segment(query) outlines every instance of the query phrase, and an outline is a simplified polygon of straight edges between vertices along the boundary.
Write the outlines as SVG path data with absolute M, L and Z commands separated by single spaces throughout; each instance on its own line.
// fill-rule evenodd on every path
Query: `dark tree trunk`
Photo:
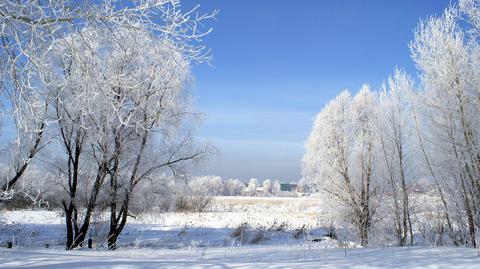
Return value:
M 117 187 L 116 169 L 118 169 L 118 160 L 116 160 L 113 173 L 111 175 L 111 192 L 110 221 L 110 226 L 108 242 L 108 248 L 111 250 L 115 250 L 117 247 L 117 241 L 118 237 L 123 230 L 127 220 L 130 198 L 134 188 L 138 182 L 137 176 L 139 168 L 146 144 L 148 135 L 146 132 L 142 137 L 139 150 L 136 157 L 129 179 L 128 186 L 125 192 L 122 202 L 120 211 L 117 216 Z
M 129 194 L 124 197 L 126 198 L 124 199 L 122 208 L 119 213 L 118 216 L 113 216 L 111 217 L 111 221 L 108 242 L 108 246 L 109 250 L 115 250 L 117 247 L 117 240 L 119 236 L 122 232 L 127 220 L 128 214 L 128 205 L 129 195 L 131 194 Z
M 117 248 L 117 244 L 118 234 L 115 229 L 113 231 L 112 228 L 109 232 L 108 239 L 108 249 L 111 250 L 115 250 Z
M 88 230 L 90 222 L 91 217 L 96 204 L 99 191 L 106 175 L 105 164 L 101 164 L 97 172 L 97 173 L 93 188 L 91 192 L 90 197 L 88 202 L 84 219 L 82 224 L 79 229 L 77 234 L 75 236 L 72 248 L 76 248 L 82 245 L 85 240 Z
M 74 235 L 74 231 L 72 225 L 72 220 L 71 211 L 70 213 L 68 209 L 65 209 L 65 213 L 66 229 L 66 250 L 71 250 L 73 245 Z

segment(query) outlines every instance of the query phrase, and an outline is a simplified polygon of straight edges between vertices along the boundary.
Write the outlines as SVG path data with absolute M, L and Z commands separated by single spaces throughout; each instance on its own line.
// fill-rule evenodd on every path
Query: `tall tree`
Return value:
M 478 128 L 480 121 L 478 114 L 480 107 L 477 83 L 478 49 L 477 41 L 465 32 L 460 23 L 462 16 L 461 10 L 456 7 L 447 8 L 441 17 L 429 19 L 420 23 L 415 33 L 415 38 L 411 44 L 412 57 L 420 70 L 423 92 L 419 100 L 424 119 L 424 143 L 428 143 L 428 147 L 431 164 L 442 181 L 452 186 L 453 192 L 452 199 L 460 198 L 460 202 L 452 200 L 454 206 L 462 205 L 456 213 L 465 212 L 465 218 L 459 216 L 458 220 L 461 224 L 464 218 L 468 222 L 469 244 L 476 246 L 477 213 L 480 205 L 480 144 Z
M 414 149 L 413 142 L 410 138 L 412 134 L 411 106 L 410 97 L 413 93 L 413 82 L 404 72 L 397 69 L 392 77 L 388 78 L 388 86 L 381 95 L 379 110 L 379 114 L 381 115 L 379 132 L 380 142 L 382 150 L 386 175 L 390 182 L 393 199 L 394 211 L 394 219 L 395 227 L 400 246 L 406 245 L 408 234 L 410 237 L 410 245 L 414 240 L 410 209 L 409 196 L 407 188 L 407 177 L 410 175 L 408 169 L 410 164 L 411 152 Z
M 303 174 L 309 181 L 317 183 L 321 189 L 331 195 L 346 208 L 347 212 L 344 212 L 351 222 L 357 229 L 358 236 L 362 245 L 367 246 L 369 231 L 372 225 L 377 208 L 381 185 L 376 175 L 375 166 L 378 156 L 377 144 L 375 139 L 378 134 L 377 125 L 377 118 L 375 108 L 378 102 L 376 94 L 371 92 L 368 86 L 364 85 L 357 95 L 352 98 L 348 92 L 343 92 L 327 105 L 317 116 L 312 130 L 306 144 L 306 151 L 303 161 Z
M 213 17 L 215 13 L 204 15 L 197 14 L 197 7 L 186 12 L 180 10 L 178 1 L 156 1 L 136 1 L 124 8 L 106 5 L 106 19 L 90 23 L 88 19 L 81 29 L 54 40 L 49 52 L 42 60 L 50 66 L 45 75 L 45 85 L 52 94 L 49 101 L 54 109 L 52 115 L 57 121 L 59 145 L 65 150 L 65 165 L 60 170 L 65 178 L 65 184 L 68 194 L 62 205 L 66 213 L 67 237 L 67 249 L 76 248 L 84 242 L 89 228 L 90 220 L 98 202 L 105 181 L 109 182 L 109 195 L 111 214 L 111 233 L 116 235 L 108 245 L 113 249 L 116 245 L 116 238 L 122 230 L 128 215 L 128 207 L 135 185 L 163 167 L 173 168 L 181 162 L 198 158 L 205 150 L 191 151 L 187 154 L 187 149 L 193 148 L 191 141 L 192 133 L 187 131 L 183 119 L 192 114 L 191 105 L 185 90 L 189 80 L 189 66 L 191 62 L 204 62 L 210 60 L 210 55 L 198 41 L 211 30 L 201 31 L 200 23 Z M 85 182 L 88 189 L 84 208 L 79 212 L 78 199 L 79 181 Z M 153 152 L 148 148 L 153 146 L 165 147 L 155 152 L 159 157 L 145 158 L 145 154 Z M 87 172 L 79 173 L 79 167 L 88 167 Z M 81 212 L 82 220 L 77 219 Z

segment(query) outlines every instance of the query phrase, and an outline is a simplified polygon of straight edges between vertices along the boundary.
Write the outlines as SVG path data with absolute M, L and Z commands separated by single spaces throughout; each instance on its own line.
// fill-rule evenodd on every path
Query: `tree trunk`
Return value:
M 112 224 L 111 224 L 109 233 L 107 242 L 108 244 L 108 249 L 111 250 L 115 250 L 117 247 L 117 241 L 119 233 L 117 232 L 116 227 L 117 223 L 116 222 L 112 228 Z
M 97 197 L 104 179 L 106 175 L 105 174 L 106 170 L 105 164 L 101 164 L 97 172 L 96 178 L 94 184 L 88 203 L 85 216 L 82 225 L 75 236 L 74 243 L 73 241 L 72 249 L 81 246 L 85 240 L 88 230 L 90 222 L 91 216 L 96 205 Z
M 404 244 L 402 240 L 402 232 L 400 212 L 399 200 L 397 192 L 397 188 L 395 183 L 394 176 L 392 169 L 392 165 L 389 160 L 389 156 L 387 156 L 387 151 L 385 147 L 385 141 L 383 135 L 384 134 L 380 132 L 380 136 L 383 153 L 384 158 L 387 169 L 392 190 L 393 197 L 394 201 L 394 225 L 397 239 L 400 246 L 403 246 Z
M 111 176 L 111 196 L 110 223 L 110 228 L 108 242 L 108 248 L 111 250 L 115 250 L 117 246 L 117 239 L 121 232 L 122 232 L 127 220 L 130 198 L 131 193 L 132 193 L 135 186 L 138 182 L 137 175 L 148 137 L 148 131 L 142 137 L 140 147 L 135 160 L 128 183 L 128 187 L 125 191 L 124 197 L 122 202 L 120 211 L 117 217 L 117 205 L 116 201 L 117 197 L 117 185 L 116 170 L 119 166 L 115 164 L 113 173 Z
M 117 217 L 115 213 L 111 215 L 111 220 L 109 234 L 108 242 L 108 246 L 109 250 L 115 250 L 117 247 L 117 241 L 118 237 L 122 232 L 127 220 L 128 214 L 129 194 L 126 194 L 122 205 L 122 208 Z
M 419 144 L 420 148 L 428 169 L 434 181 L 441 200 L 442 202 L 444 214 L 449 229 L 449 233 L 456 246 L 458 243 L 456 239 L 454 230 L 451 221 L 446 200 L 445 195 L 440 184 L 431 164 L 430 159 L 427 154 L 421 133 L 415 109 L 412 113 L 415 125 L 415 129 L 419 140 Z
M 73 246 L 74 237 L 74 233 L 72 225 L 72 217 L 71 212 L 67 209 L 65 209 L 65 213 L 66 229 L 66 250 L 71 250 Z
M 368 245 L 368 238 L 369 232 L 368 232 L 370 224 L 367 216 L 363 216 L 363 218 L 360 222 L 359 232 L 360 236 L 360 240 L 361 244 L 363 247 L 367 247 Z M 364 212 L 364 214 L 368 214 L 368 212 Z

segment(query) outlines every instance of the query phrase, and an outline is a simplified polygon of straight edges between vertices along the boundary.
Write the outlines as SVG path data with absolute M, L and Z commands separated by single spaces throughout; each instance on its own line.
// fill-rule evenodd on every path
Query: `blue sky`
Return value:
M 205 0 L 199 2 L 203 11 L 219 9 L 218 20 L 213 24 L 214 30 L 204 41 L 212 49 L 214 56 L 213 67 L 206 65 L 195 66 L 196 85 L 194 92 L 198 109 L 205 114 L 205 120 L 198 134 L 200 138 L 211 142 L 218 147 L 220 154 L 201 167 L 198 173 L 219 175 L 225 178 L 237 178 L 245 180 L 251 177 L 278 179 L 285 181 L 297 181 L 301 176 L 300 162 L 304 151 L 303 144 L 310 131 L 314 117 L 326 103 L 345 88 L 356 92 L 364 82 L 377 89 L 396 66 L 406 69 L 414 77 L 417 71 L 409 55 L 408 42 L 413 38 L 413 31 L 419 20 L 441 12 L 451 1 L 445 0 L 358 1 L 331 1 L 227 0 Z

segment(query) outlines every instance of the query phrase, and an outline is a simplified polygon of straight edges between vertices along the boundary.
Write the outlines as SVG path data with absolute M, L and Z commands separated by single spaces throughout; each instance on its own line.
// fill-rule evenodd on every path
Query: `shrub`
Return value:
M 256 228 L 255 233 L 250 243 L 254 244 L 258 244 L 268 239 L 266 234 L 266 230 L 265 227 L 261 226 L 260 226 Z
M 300 228 L 295 230 L 293 234 L 293 236 L 295 239 L 299 239 L 303 237 L 305 237 L 306 233 L 306 226 L 304 225 Z
M 238 227 L 233 230 L 230 236 L 233 238 L 240 239 L 240 241 L 244 242 L 246 239 L 247 235 L 246 233 L 248 228 L 248 224 L 245 222 L 243 223 L 241 223 Z

